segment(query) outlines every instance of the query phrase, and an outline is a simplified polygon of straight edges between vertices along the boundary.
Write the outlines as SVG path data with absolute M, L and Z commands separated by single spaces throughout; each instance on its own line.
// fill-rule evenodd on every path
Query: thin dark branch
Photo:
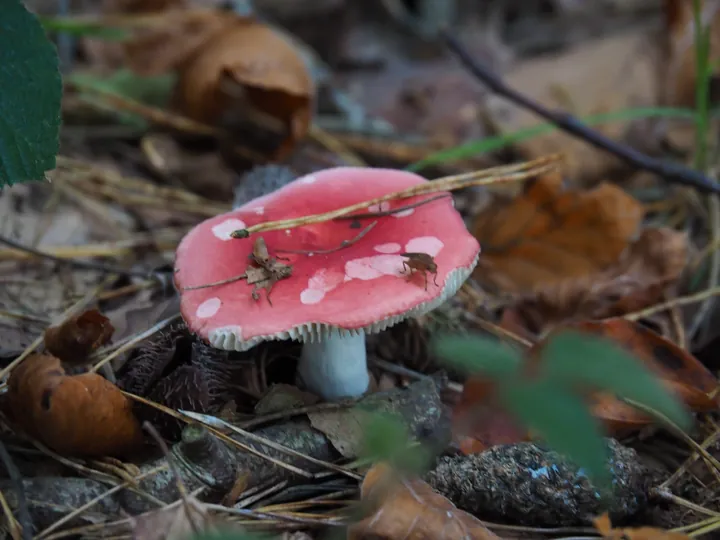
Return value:
M 342 216 L 333 219 L 335 220 L 352 220 L 383 217 L 402 212 L 443 198 L 452 197 L 452 195 L 448 193 L 443 193 L 445 194 L 438 195 L 396 208 L 384 211 L 372 212 Z
M 139 277 L 146 279 L 157 278 L 159 273 L 169 273 L 169 271 L 151 272 L 136 270 L 125 269 L 117 266 L 95 262 L 61 258 L 53 255 L 22 244 L 3 236 L 0 236 L 0 243 L 17 250 L 27 253 L 36 257 L 52 261 L 59 264 L 81 269 L 98 271 L 111 274 L 117 274 L 122 276 Z
M 0 460 L 4 464 L 12 485 L 16 491 L 18 520 L 22 529 L 22 540 L 30 540 L 33 538 L 33 524 L 23 483 L 22 477 L 10 454 L 2 441 L 0 441 Z
M 554 124 L 560 129 L 583 140 L 589 144 L 613 154 L 635 168 L 646 170 L 661 176 L 669 181 L 693 187 L 701 191 L 719 194 L 720 185 L 705 175 L 680 164 L 672 163 L 651 157 L 623 144 L 617 142 L 584 125 L 575 117 L 562 111 L 552 111 L 508 86 L 496 75 L 473 59 L 470 54 L 458 39 L 445 29 L 441 34 L 446 44 L 473 76 L 487 86 L 491 91 L 532 112 Z

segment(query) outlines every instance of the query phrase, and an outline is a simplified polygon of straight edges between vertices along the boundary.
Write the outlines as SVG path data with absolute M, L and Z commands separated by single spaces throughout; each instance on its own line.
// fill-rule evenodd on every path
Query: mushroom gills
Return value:
M 366 346 L 364 333 L 340 335 L 337 329 L 332 329 L 330 335 L 317 341 L 304 343 L 298 367 L 298 375 L 306 389 L 328 401 L 346 398 L 358 397 L 365 393 L 369 386 L 369 377 L 367 366 Z

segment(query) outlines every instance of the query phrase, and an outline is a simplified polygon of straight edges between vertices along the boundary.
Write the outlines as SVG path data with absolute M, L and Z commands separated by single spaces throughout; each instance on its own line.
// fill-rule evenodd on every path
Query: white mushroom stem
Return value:
M 335 329 L 330 336 L 318 341 L 304 343 L 298 367 L 298 374 L 307 389 L 327 401 L 337 400 L 350 397 L 360 397 L 369 387 L 369 377 L 367 369 L 366 347 L 364 334 L 340 336 Z

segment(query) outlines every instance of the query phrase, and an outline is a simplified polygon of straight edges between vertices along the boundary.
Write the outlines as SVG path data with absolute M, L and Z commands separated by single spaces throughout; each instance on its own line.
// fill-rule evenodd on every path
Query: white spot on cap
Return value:
M 376 252 L 387 254 L 396 253 L 400 251 L 402 246 L 397 243 L 386 243 L 384 244 L 377 245 L 373 248 Z
M 253 212 L 258 215 L 263 215 L 265 210 L 263 206 L 259 206 L 259 207 L 253 209 Z
M 290 236 L 291 234 L 291 230 L 289 229 L 287 229 L 284 231 L 287 236 Z
M 219 297 L 213 297 L 201 303 L 198 307 L 196 311 L 196 316 L 203 319 L 212 317 L 218 312 L 222 303 Z
M 368 211 L 373 213 L 380 212 L 384 212 L 389 210 L 390 208 L 390 204 L 387 200 L 378 204 L 373 204 L 368 207 Z
M 352 279 L 371 280 L 387 275 L 403 276 L 402 275 L 404 257 L 398 255 L 385 254 L 351 260 L 346 262 L 345 269 L 346 275 Z
M 415 208 L 410 208 L 391 214 L 394 218 L 402 218 L 407 217 L 411 215 L 415 212 Z
M 324 290 L 325 292 L 329 292 L 338 286 L 343 281 L 345 274 L 337 271 L 332 271 L 326 268 L 322 268 L 315 272 L 312 277 L 308 281 L 308 288 L 313 289 Z
M 218 239 L 226 241 L 232 239 L 231 234 L 233 231 L 246 228 L 245 222 L 239 219 L 231 218 L 220 223 L 212 227 L 212 232 Z
M 316 182 L 317 178 L 314 174 L 310 174 L 300 178 L 298 181 L 303 184 L 312 184 Z
M 426 253 L 434 257 L 441 251 L 445 244 L 438 238 L 433 236 L 426 236 L 424 237 L 417 237 L 412 239 L 407 242 L 405 250 L 407 252 L 415 252 Z
M 311 289 L 309 288 L 304 290 L 300 294 L 300 300 L 302 304 L 315 304 L 319 302 L 323 299 L 326 294 L 324 290 L 320 289 Z

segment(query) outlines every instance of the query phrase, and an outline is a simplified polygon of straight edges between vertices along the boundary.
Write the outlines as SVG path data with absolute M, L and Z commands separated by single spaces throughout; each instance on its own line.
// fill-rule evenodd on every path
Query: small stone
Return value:
M 541 527 L 581 526 L 592 525 L 592 519 L 608 510 L 613 523 L 620 522 L 640 511 L 648 502 L 649 475 L 645 467 L 640 463 L 636 452 L 621 445 L 613 439 L 607 439 L 610 453 L 609 464 L 612 476 L 613 496 L 603 500 L 600 492 L 591 483 L 585 472 L 567 461 L 559 454 L 530 442 L 498 446 L 477 454 L 465 456 L 442 457 L 426 478 L 430 485 L 448 498 L 460 508 L 484 519 Z

